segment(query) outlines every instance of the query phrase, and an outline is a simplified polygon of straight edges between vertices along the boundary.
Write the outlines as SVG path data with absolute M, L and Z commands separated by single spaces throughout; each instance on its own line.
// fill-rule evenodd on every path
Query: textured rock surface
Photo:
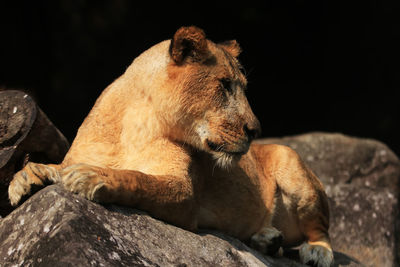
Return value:
M 399 257 L 399 194 L 400 162 L 396 155 L 385 145 L 378 141 L 358 138 L 353 138 L 339 134 L 313 133 L 293 137 L 264 139 L 257 142 L 266 143 L 276 143 L 290 146 L 299 153 L 304 160 L 324 183 L 326 191 L 330 199 L 331 216 L 330 225 L 330 233 L 334 250 L 350 256 L 360 261 L 366 266 L 396 266 L 396 257 Z M 346 264 L 346 259 L 337 258 L 336 262 Z M 347 266 L 355 265 L 354 262 Z
M 29 95 L 23 92 L 14 90 L 8 90 L 4 91 L 0 91 L 0 216 L 4 216 L 9 213 L 12 209 L 8 202 L 7 191 L 8 185 L 14 173 L 22 168 L 28 160 L 40 163 L 53 163 L 60 162 L 68 150 L 69 146 L 68 141 L 40 109 Z
M 14 264 L 18 266 L 283 266 L 303 266 L 285 258 L 280 259 L 266 258 L 253 251 L 237 240 L 220 234 L 215 235 L 208 233 L 195 234 L 161 222 L 135 210 L 112 206 L 105 208 L 75 195 L 71 195 L 58 186 L 53 185 L 46 188 L 37 193 L 16 210 L 0 222 L 0 262 L 6 266 Z

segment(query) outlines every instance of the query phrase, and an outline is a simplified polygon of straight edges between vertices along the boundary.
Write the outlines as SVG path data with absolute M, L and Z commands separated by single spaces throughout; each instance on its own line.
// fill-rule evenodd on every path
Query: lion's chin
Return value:
M 224 169 L 230 169 L 241 157 L 243 155 L 248 152 L 249 145 L 244 145 L 237 150 L 233 151 L 227 151 L 223 149 L 224 145 L 219 145 L 207 139 L 206 139 L 205 143 L 206 148 L 205 150 L 209 152 L 213 157 L 216 161 L 217 166 L 218 166 Z
M 230 169 L 234 164 L 236 162 L 240 159 L 241 155 L 237 154 L 228 153 L 222 152 L 215 152 L 211 154 L 213 155 L 213 156 L 216 161 L 216 164 L 220 167 L 224 169 Z

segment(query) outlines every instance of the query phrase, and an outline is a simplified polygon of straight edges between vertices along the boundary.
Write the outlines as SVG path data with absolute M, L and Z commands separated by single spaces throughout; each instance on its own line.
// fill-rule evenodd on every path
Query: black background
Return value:
M 236 38 L 243 49 L 240 59 L 246 69 L 249 81 L 248 98 L 263 127 L 263 137 L 292 135 L 312 131 L 340 132 L 345 134 L 378 139 L 386 143 L 399 155 L 400 151 L 400 92 L 400 72 L 398 52 L 400 45 L 400 1 L 350 1 L 346 0 L 330 1 L 266 1 L 256 7 L 244 7 L 232 1 L 222 9 L 198 1 L 188 6 L 160 6 L 155 1 L 152 8 L 139 8 L 136 1 L 124 0 L 104 1 L 68 0 L 50 1 L 0 1 L 0 87 L 11 89 L 22 89 L 32 94 L 40 106 L 61 131 L 72 141 L 79 126 L 102 90 L 123 72 L 135 57 L 154 44 L 172 37 L 177 28 L 184 25 L 196 25 L 204 29 L 209 39 L 217 42 Z

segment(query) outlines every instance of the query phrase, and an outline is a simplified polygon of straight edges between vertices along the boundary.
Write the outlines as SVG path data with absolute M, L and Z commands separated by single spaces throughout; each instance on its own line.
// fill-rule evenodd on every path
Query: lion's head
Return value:
M 168 74 L 168 91 L 175 96 L 168 99 L 171 103 L 169 112 L 174 120 L 170 135 L 178 141 L 185 143 L 212 154 L 217 160 L 220 166 L 229 166 L 233 159 L 237 159 L 248 151 L 250 143 L 260 132 L 260 124 L 251 109 L 245 94 L 247 81 L 237 57 L 241 51 L 237 41 L 230 41 L 218 44 L 206 39 L 204 32 L 200 28 L 192 27 L 181 27 L 175 34 L 169 45 L 170 61 L 167 68 Z

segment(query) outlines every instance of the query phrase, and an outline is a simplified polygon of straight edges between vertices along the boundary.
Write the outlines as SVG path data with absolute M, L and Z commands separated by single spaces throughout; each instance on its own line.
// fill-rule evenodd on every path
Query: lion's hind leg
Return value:
M 35 189 L 43 187 L 50 183 L 55 183 L 53 182 L 59 181 L 59 175 L 58 173 L 59 165 L 50 165 L 40 164 L 29 162 L 25 167 L 14 175 L 13 179 L 10 183 L 8 190 L 9 199 L 12 206 L 16 206 L 20 202 L 22 198 L 31 194 L 32 194 Z
M 274 216 L 274 221 L 273 225 L 282 231 L 284 239 L 284 246 L 292 246 L 303 240 L 305 241 L 299 252 L 302 263 L 320 267 L 328 267 L 332 265 L 333 261 L 333 253 L 328 232 L 329 226 L 329 210 L 328 199 L 326 195 L 322 184 L 312 171 L 307 167 L 296 152 L 290 148 L 283 146 L 274 145 L 264 147 L 265 150 L 270 151 L 267 155 L 269 160 L 266 176 L 274 177 L 279 188 L 278 195 L 282 197 L 281 199 L 277 198 L 277 206 Z
M 330 267 L 333 262 L 333 251 L 330 242 L 328 231 L 327 222 L 323 222 L 328 219 L 324 214 L 315 214 L 310 216 L 310 214 L 305 218 L 300 218 L 300 226 L 307 240 L 301 245 L 299 252 L 300 259 L 303 263 L 314 266 L 323 267 Z
M 302 262 L 313 266 L 324 267 L 330 267 L 333 262 L 333 251 L 331 245 L 328 231 L 329 227 L 329 210 L 327 198 L 322 187 L 313 173 L 305 167 L 306 172 L 309 179 L 314 186 L 313 193 L 309 200 L 307 197 L 299 201 L 297 211 L 299 218 L 299 226 L 306 239 L 300 248 L 299 255 Z

